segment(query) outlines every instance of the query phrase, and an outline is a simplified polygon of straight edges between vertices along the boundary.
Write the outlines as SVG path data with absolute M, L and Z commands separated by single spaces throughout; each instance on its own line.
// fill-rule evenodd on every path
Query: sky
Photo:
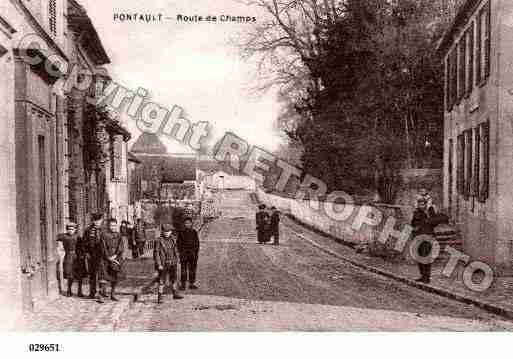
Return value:
M 242 60 L 229 41 L 242 31 L 247 31 L 252 24 L 219 22 L 215 23 L 176 22 L 176 15 L 213 15 L 256 16 L 257 22 L 263 20 L 257 9 L 248 7 L 235 0 L 155 0 L 151 1 L 129 0 L 79 0 L 90 16 L 111 59 L 112 64 L 107 66 L 114 80 L 132 90 L 142 87 L 150 92 L 151 100 L 169 109 L 176 105 L 184 108 L 191 122 L 208 121 L 212 126 L 213 136 L 219 138 L 227 131 L 231 131 L 252 144 L 273 151 L 282 139 L 273 126 L 279 110 L 274 91 L 257 96 L 251 90 L 257 78 L 254 64 Z M 114 13 L 162 14 L 173 19 L 153 23 L 114 21 Z M 187 152 L 186 148 L 173 140 L 165 140 L 170 152 Z M 140 133 L 132 119 L 125 123 L 135 139 Z

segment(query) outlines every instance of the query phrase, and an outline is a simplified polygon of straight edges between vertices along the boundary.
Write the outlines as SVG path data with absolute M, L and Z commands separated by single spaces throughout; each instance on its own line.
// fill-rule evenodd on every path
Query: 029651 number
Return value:
M 29 344 L 29 351 L 32 352 L 59 352 L 61 348 L 60 348 L 59 344 Z

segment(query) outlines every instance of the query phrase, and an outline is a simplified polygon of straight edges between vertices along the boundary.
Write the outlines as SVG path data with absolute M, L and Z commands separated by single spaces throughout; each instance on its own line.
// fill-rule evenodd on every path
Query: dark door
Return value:
M 40 229 L 41 265 L 41 270 L 43 289 L 44 293 L 48 295 L 48 255 L 47 232 L 47 212 L 46 189 L 46 161 L 45 140 L 45 136 L 38 136 L 38 146 L 39 168 L 39 173 L 40 199 L 39 203 L 40 221 Z

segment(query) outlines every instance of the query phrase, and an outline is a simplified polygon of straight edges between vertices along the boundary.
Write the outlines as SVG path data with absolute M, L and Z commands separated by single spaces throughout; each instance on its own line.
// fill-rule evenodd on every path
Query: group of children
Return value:
M 273 244 L 275 245 L 279 245 L 279 232 L 280 214 L 276 207 L 272 206 L 268 212 L 266 205 L 262 204 L 258 206 L 258 210 L 256 214 L 256 221 L 257 239 L 258 243 L 263 244 L 267 243 L 274 239 Z
M 114 301 L 118 300 L 115 294 L 116 286 L 118 282 L 123 263 L 124 244 L 118 228 L 117 219 L 108 219 L 108 226 L 103 227 L 103 216 L 95 213 L 92 217 L 92 222 L 86 229 L 82 237 L 77 234 L 77 224 L 69 223 L 66 227 L 66 233 L 58 235 L 57 240 L 61 244 L 59 252 L 61 252 L 61 274 L 62 278 L 67 280 L 67 290 L 65 295 L 72 296 L 72 287 L 75 280 L 78 285 L 77 296 L 84 297 L 82 287 L 84 278 L 88 278 L 89 284 L 89 298 L 98 300 L 98 302 L 103 303 L 103 298 L 108 297 L 106 289 L 107 283 L 111 284 L 110 298 Z
M 95 299 L 102 304 L 107 296 L 106 284 L 111 283 L 110 299 L 114 301 L 118 301 L 115 291 L 117 284 L 122 277 L 125 246 L 125 242 L 132 250 L 132 254 L 135 259 L 143 254 L 144 246 L 139 238 L 145 238 L 139 229 L 132 228 L 125 222 L 119 227 L 116 219 L 109 219 L 107 227 L 103 225 L 104 220 L 102 214 L 93 214 L 92 223 L 86 228 L 82 237 L 77 234 L 78 226 L 74 223 L 69 223 L 66 227 L 66 233 L 60 234 L 56 240 L 61 244 L 59 248 L 61 265 L 61 278 L 67 280 L 67 289 L 64 294 L 72 297 L 72 286 L 76 281 L 78 285 L 77 297 L 85 297 L 83 291 L 83 281 L 86 277 L 89 282 L 89 298 Z M 185 290 L 187 281 L 190 289 L 198 289 L 196 283 L 196 272 L 200 243 L 198 233 L 193 227 L 192 218 L 188 217 L 183 220 L 183 228 L 175 228 L 170 224 L 163 224 L 161 228 L 161 234 L 155 241 L 153 256 L 158 276 L 154 281 L 158 283 L 158 302 L 161 302 L 166 284 L 170 286 L 174 299 L 182 299 L 175 287 L 178 262 L 181 267 L 181 281 L 180 290 Z M 139 222 L 137 228 L 142 228 Z
M 180 277 L 181 283 L 179 289 L 183 291 L 186 287 L 187 281 L 191 290 L 199 289 L 196 284 L 196 272 L 200 245 L 198 233 L 193 227 L 193 222 L 191 217 L 184 218 L 183 229 L 177 230 L 170 224 L 163 224 L 161 230 L 161 234 L 155 243 L 153 254 L 155 265 L 158 275 L 156 280 L 158 283 L 158 293 L 157 302 L 161 304 L 166 284 L 169 286 L 174 299 L 183 299 L 175 287 L 175 283 L 177 279 L 177 270 L 178 262 L 180 262 L 181 273 Z

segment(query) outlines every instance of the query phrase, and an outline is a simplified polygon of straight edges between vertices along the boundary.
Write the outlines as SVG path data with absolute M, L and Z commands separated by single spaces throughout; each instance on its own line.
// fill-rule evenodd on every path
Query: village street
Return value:
M 226 191 L 220 197 L 222 217 L 203 229 L 198 273 L 200 290 L 194 291 L 188 290 L 184 293 L 185 299 L 177 301 L 166 296 L 163 304 L 157 305 L 155 294 L 146 294 L 121 315 L 115 329 L 122 331 L 228 330 L 501 330 L 513 328 L 512 323 L 483 311 L 473 306 L 469 306 L 415 289 L 386 278 L 363 271 L 326 254 L 306 243 L 297 235 L 298 231 L 314 240 L 318 235 L 303 228 L 287 218 L 283 218 L 281 246 L 256 244 L 254 216 L 256 205 L 251 202 L 249 191 Z M 131 273 L 134 279 L 153 275 L 152 261 L 148 260 L 145 267 L 138 267 L 139 273 Z

